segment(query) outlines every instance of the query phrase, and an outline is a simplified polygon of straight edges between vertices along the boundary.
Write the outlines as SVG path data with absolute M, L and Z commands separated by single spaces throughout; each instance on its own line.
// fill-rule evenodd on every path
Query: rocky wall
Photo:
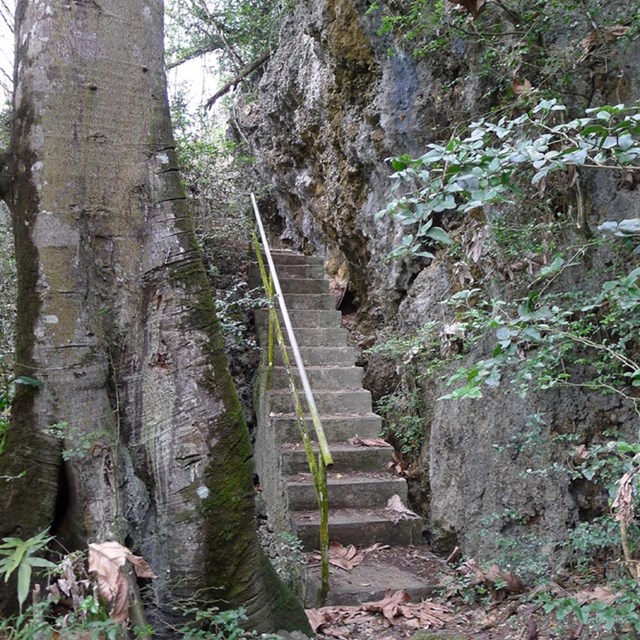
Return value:
M 339 286 L 348 287 L 358 310 L 358 331 L 368 335 L 367 344 L 381 340 L 391 327 L 408 334 L 430 321 L 444 325 L 448 320 L 441 303 L 456 291 L 479 280 L 500 297 L 517 295 L 517 274 L 491 259 L 488 241 L 476 264 L 465 271 L 454 254 L 438 255 L 433 262 L 420 257 L 388 262 L 387 255 L 403 233 L 388 217 L 375 217 L 389 203 L 390 177 L 388 157 L 405 153 L 419 155 L 429 141 L 440 140 L 455 126 L 489 110 L 499 100 L 498 87 L 472 65 L 474 51 L 460 39 L 418 61 L 390 35 L 380 35 L 380 14 L 369 10 L 366 0 L 302 0 L 283 26 L 280 43 L 260 81 L 257 98 L 248 99 L 239 123 L 253 146 L 260 180 L 269 187 L 265 201 L 275 206 L 280 217 L 279 241 L 290 247 L 326 256 L 327 271 Z M 596 440 L 609 427 L 633 430 L 635 417 L 615 399 L 577 392 L 534 394 L 524 401 L 506 386 L 485 395 L 482 400 L 436 401 L 445 391 L 442 374 L 421 379 L 425 407 L 425 441 L 413 498 L 429 523 L 425 536 L 444 552 L 459 543 L 478 556 L 496 553 L 495 537 L 486 532 L 532 534 L 549 549 L 580 519 L 596 512 L 602 497 L 598 492 L 542 470 L 558 462 L 559 451 L 544 449 L 534 461 L 509 445 L 528 429 L 531 416 L 541 416 L 547 435 L 579 433 Z M 576 70 L 574 82 L 577 91 L 590 91 L 592 102 L 632 101 L 640 97 L 638 66 L 640 46 L 636 40 L 623 57 L 609 62 L 609 76 L 597 81 L 598 68 Z M 585 186 L 591 228 L 603 220 L 630 217 L 640 204 L 635 192 L 621 189 L 616 179 L 602 173 Z M 564 285 L 599 288 L 601 268 L 612 256 L 595 252 L 591 270 L 569 273 Z M 373 356 L 365 378 L 376 396 L 391 392 L 398 379 L 387 365 L 377 370 Z M 450 220 L 449 228 L 463 246 L 470 236 L 478 240 L 480 220 L 456 231 L 458 223 Z M 508 511 L 521 513 L 517 523 L 498 515 Z M 467 357 L 479 358 L 485 343 Z M 499 209 L 486 215 L 505 215 Z

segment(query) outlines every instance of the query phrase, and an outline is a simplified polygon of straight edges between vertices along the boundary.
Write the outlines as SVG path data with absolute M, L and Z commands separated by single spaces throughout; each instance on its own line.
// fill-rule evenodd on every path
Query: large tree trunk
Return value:
M 15 226 L 19 284 L 17 360 L 21 373 L 42 380 L 42 388 L 21 387 L 16 399 L 6 454 L 0 459 L 0 475 L 27 474 L 4 485 L 0 497 L 0 535 L 29 536 L 48 525 L 67 547 L 80 547 L 88 540 L 118 539 L 143 553 L 159 576 L 152 587 L 160 616 L 182 598 L 205 594 L 207 600 L 246 606 L 253 626 L 262 630 L 306 627 L 303 611 L 280 585 L 260 552 L 255 532 L 250 442 L 227 367 L 208 283 L 195 242 L 178 174 L 168 111 L 163 64 L 162 0 L 117 0 L 21 1 L 17 8 L 16 114 L 9 165 L 11 179 L 8 199 Z

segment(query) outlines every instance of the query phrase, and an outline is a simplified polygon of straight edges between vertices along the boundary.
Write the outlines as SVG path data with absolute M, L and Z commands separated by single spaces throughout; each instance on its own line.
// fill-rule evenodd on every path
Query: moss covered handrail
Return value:
M 280 348 L 294 402 L 295 411 L 309 468 L 314 481 L 314 487 L 320 516 L 321 586 L 319 594 L 320 604 L 323 604 L 328 593 L 329 581 L 329 550 L 327 468 L 333 465 L 332 457 L 309 382 L 275 267 L 255 196 L 252 192 L 251 199 L 256 221 L 269 269 L 268 275 L 263 261 L 257 236 L 253 235 L 253 244 L 266 294 L 270 302 L 268 333 L 268 372 L 270 376 L 274 361 L 274 337 Z M 318 460 L 316 461 L 308 428 L 305 421 L 303 407 L 296 387 L 295 378 L 274 303 L 274 297 L 280 309 L 300 380 L 302 385 L 308 410 L 312 420 L 318 444 Z

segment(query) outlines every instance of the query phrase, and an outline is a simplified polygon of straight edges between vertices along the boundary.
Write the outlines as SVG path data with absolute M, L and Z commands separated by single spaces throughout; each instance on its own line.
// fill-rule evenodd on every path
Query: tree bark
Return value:
M 41 380 L 42 388 L 21 387 L 15 401 L 5 454 L 0 458 L 0 475 L 26 476 L 9 482 L 0 495 L 0 534 L 27 537 L 48 526 L 67 548 L 83 548 L 87 541 L 115 539 L 143 553 L 159 577 L 152 585 L 156 618 L 169 618 L 176 603 L 196 595 L 205 602 L 247 607 L 252 627 L 262 631 L 308 627 L 301 607 L 280 584 L 259 547 L 255 532 L 250 442 L 226 362 L 207 278 L 196 243 L 179 177 L 170 122 L 163 65 L 163 4 L 161 0 L 75 0 L 68 2 L 20 0 L 16 14 L 17 61 L 14 106 L 16 115 L 9 158 L 9 202 L 15 230 L 19 289 L 17 351 L 18 372 Z

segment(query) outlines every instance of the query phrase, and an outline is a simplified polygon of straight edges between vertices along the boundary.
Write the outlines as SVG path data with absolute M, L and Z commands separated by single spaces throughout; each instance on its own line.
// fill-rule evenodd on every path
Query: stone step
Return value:
M 299 328 L 328 327 L 341 327 L 341 322 L 342 314 L 335 309 L 329 310 L 289 309 L 289 315 L 294 329 Z M 254 310 L 256 324 L 259 328 L 268 326 L 268 319 L 269 309 L 263 308 Z M 285 331 L 281 313 L 282 312 L 278 311 L 280 322 L 284 332 Z
M 324 294 L 284 293 L 285 302 L 289 311 L 298 310 L 327 310 L 336 311 L 336 300 L 330 295 Z
M 401 520 L 394 524 L 390 517 L 395 512 L 390 512 L 384 509 L 330 509 L 329 518 L 329 536 L 331 541 L 339 542 L 345 546 L 351 544 L 362 546 L 369 546 L 375 543 L 394 545 L 407 545 L 416 544 L 421 541 L 422 519 L 417 516 Z M 319 548 L 319 515 L 317 510 L 291 512 L 291 521 L 294 532 L 301 540 L 304 548 L 310 550 Z
M 324 279 L 294 278 L 280 278 L 281 289 L 284 295 L 291 294 L 329 294 L 329 281 Z
M 329 595 L 324 605 L 353 605 L 382 600 L 388 590 L 393 592 L 403 590 L 411 596 L 412 602 L 418 603 L 441 592 L 440 575 L 448 573 L 448 568 L 443 560 L 436 557 L 424 546 L 415 546 L 383 548 L 366 554 L 363 562 L 347 572 L 337 567 L 330 567 Z M 317 606 L 321 580 L 319 563 L 309 566 L 305 604 L 309 608 Z
M 324 265 L 324 258 L 321 256 L 309 256 L 301 254 L 297 252 L 285 250 L 272 250 L 271 253 L 275 264 L 278 265 L 292 264 L 305 265 Z M 263 259 L 266 263 L 266 257 L 263 253 Z
M 390 498 L 395 494 L 399 495 L 404 504 L 407 500 L 407 484 L 404 478 L 392 475 L 388 472 L 376 473 L 355 472 L 345 473 L 340 473 L 332 471 L 327 474 L 328 499 L 330 511 L 334 509 L 353 509 L 384 508 Z M 293 511 L 301 511 L 312 510 L 317 507 L 317 501 L 313 481 L 310 473 L 300 473 L 287 477 L 286 487 L 288 498 L 289 509 Z
M 355 436 L 363 438 L 378 438 L 382 430 L 382 418 L 374 413 L 363 414 L 328 414 L 319 416 L 327 439 L 331 443 L 342 443 Z M 292 413 L 273 414 L 269 417 L 279 443 L 300 443 L 301 440 L 297 416 Z M 317 440 L 311 419 L 307 417 L 305 419 L 312 441 Z
M 366 414 L 372 411 L 372 401 L 370 391 L 361 389 L 313 391 L 313 395 L 319 414 L 328 413 Z M 294 410 L 293 396 L 289 390 L 273 390 L 269 393 L 269 409 L 275 413 L 286 413 Z M 304 393 L 299 391 L 300 397 L 304 407 L 305 403 Z
M 312 346 L 305 346 L 299 345 L 301 358 L 305 367 L 321 366 L 355 366 L 355 351 L 353 347 L 334 347 Z M 276 365 L 282 364 L 283 358 L 279 348 L 274 351 L 274 361 Z M 288 347 L 289 362 L 294 363 L 293 351 Z
M 314 327 L 312 328 L 296 328 L 295 333 L 296 339 L 300 347 L 321 347 L 348 346 L 347 340 L 348 336 L 347 330 L 342 327 Z M 285 344 L 289 343 L 288 334 L 285 338 Z
M 277 264 L 276 267 L 277 274 L 279 279 L 284 278 L 315 278 L 320 279 L 324 278 L 324 264 L 308 264 Z M 248 274 L 251 282 L 256 286 L 261 283 L 261 276 L 258 263 L 250 264 Z M 265 262 L 265 269 L 268 266 Z
M 356 471 L 383 472 L 387 470 L 387 466 L 392 460 L 393 447 L 371 447 L 354 445 L 346 443 L 330 443 L 330 448 L 335 465 L 331 469 L 332 473 L 336 473 Z M 301 444 L 284 447 L 281 452 L 282 468 L 283 474 L 288 475 L 308 472 L 308 464 L 305 451 Z M 317 452 L 317 446 L 314 445 L 314 451 Z
M 307 377 L 314 393 L 317 391 L 330 390 L 362 389 L 363 369 L 359 367 L 352 366 L 346 367 L 321 367 L 305 366 Z M 286 367 L 280 366 L 274 366 L 271 379 L 271 390 L 289 389 L 289 378 Z M 299 375 L 294 370 L 294 375 L 297 387 L 301 388 Z
M 342 327 L 314 327 L 310 328 L 296 327 L 294 333 L 299 346 L 302 347 L 322 347 L 347 346 L 347 340 L 348 332 Z M 259 340 L 261 344 L 267 344 L 268 336 L 267 338 L 266 327 L 258 327 L 259 333 Z M 286 344 L 290 343 L 288 335 L 283 328 L 283 336 Z
M 292 293 L 290 294 L 284 294 L 287 307 L 290 312 L 296 310 L 308 310 L 312 311 L 317 310 L 335 311 L 336 307 L 334 298 L 326 294 L 306 294 Z M 266 303 L 262 308 L 266 310 L 268 306 Z

